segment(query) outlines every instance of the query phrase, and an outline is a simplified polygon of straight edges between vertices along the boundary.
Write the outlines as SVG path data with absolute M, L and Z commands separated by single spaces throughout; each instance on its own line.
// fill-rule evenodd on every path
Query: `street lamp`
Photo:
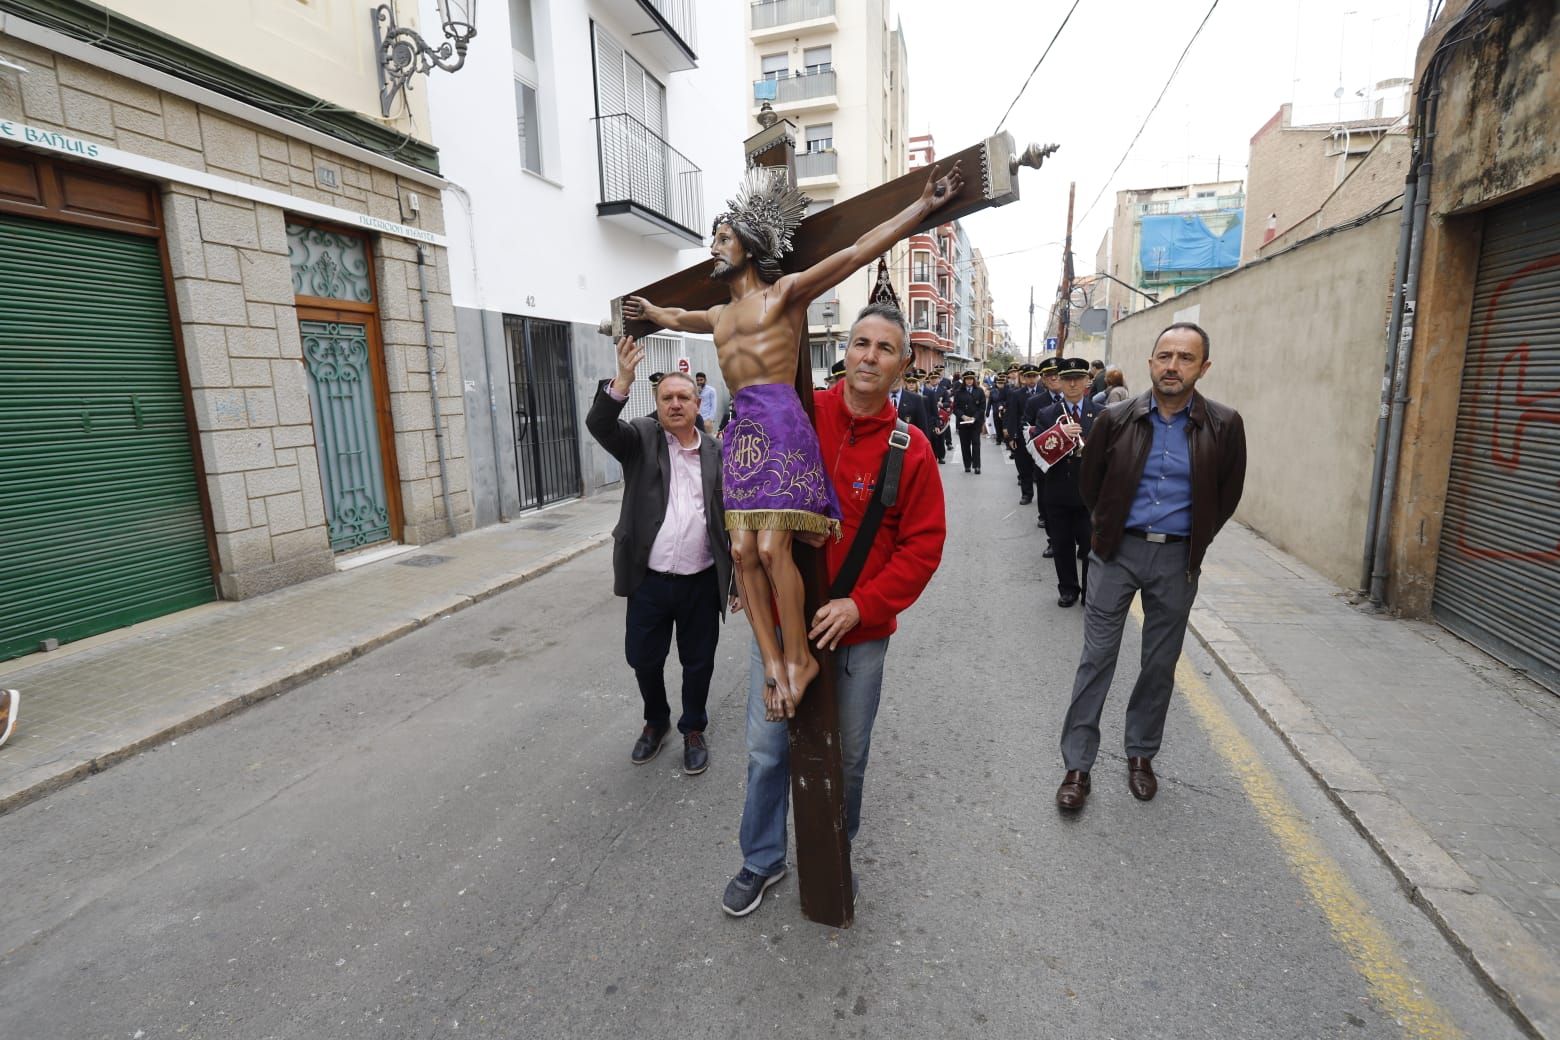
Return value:
M 469 42 L 475 37 L 476 0 L 435 0 L 446 41 L 435 48 L 414 30 L 397 25 L 393 3 L 382 3 L 371 10 L 376 52 L 382 116 L 389 117 L 395 96 L 410 88 L 410 78 L 419 73 L 426 74 L 435 68 L 454 73 L 463 66 Z

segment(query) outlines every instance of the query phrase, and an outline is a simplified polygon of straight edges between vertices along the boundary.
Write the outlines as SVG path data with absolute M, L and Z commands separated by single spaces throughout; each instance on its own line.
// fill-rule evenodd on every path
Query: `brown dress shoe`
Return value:
M 1056 801 L 1059 808 L 1071 811 L 1080 810 L 1084 805 L 1090 790 L 1090 774 L 1086 771 L 1068 770 L 1056 794 Z
M 1157 792 L 1157 780 L 1151 765 L 1151 759 L 1144 757 L 1129 757 L 1127 761 L 1129 770 L 1128 786 L 1133 796 L 1142 802 L 1152 800 Z

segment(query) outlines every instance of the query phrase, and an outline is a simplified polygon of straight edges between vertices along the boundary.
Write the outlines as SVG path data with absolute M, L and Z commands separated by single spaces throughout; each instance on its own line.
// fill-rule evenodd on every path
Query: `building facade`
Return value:
M 1411 147 L 1401 97 L 1374 118 L 1298 126 L 1291 123 L 1292 107 L 1287 103 L 1252 137 L 1247 171 L 1245 209 L 1240 258 L 1242 263 L 1354 216 L 1401 193 Z
M 754 128 L 742 100 L 745 63 L 739 48 L 700 47 L 700 40 L 738 39 L 745 31 L 740 10 L 706 0 L 510 0 L 484 7 L 484 26 L 461 73 L 429 82 L 430 105 L 449 195 L 452 291 L 466 399 L 476 522 L 487 525 L 565 499 L 590 494 L 621 479 L 620 466 L 584 431 L 583 420 L 596 386 L 615 371 L 615 346 L 597 327 L 610 313 L 610 301 L 707 258 L 711 222 L 738 185 L 743 164 L 742 141 Z M 724 407 L 727 397 L 709 338 L 664 333 L 649 337 L 642 375 L 680 368 L 706 372 Z M 654 408 L 647 378 L 634 387 L 631 411 L 644 415 Z
M 1104 295 L 1110 321 L 1118 320 L 1151 304 L 1145 293 L 1163 300 L 1238 266 L 1245 202 L 1242 181 L 1223 181 L 1206 183 L 1118 191 L 1111 226 L 1097 251 L 1096 268 L 1115 277 Z
M 0 657 L 12 657 L 219 598 L 242 598 L 330 572 L 362 554 L 438 539 L 471 526 L 459 360 L 456 356 L 439 169 L 421 90 L 381 97 L 375 29 L 362 5 L 341 0 L 228 9 L 187 0 L 110 0 L 105 6 L 73 0 L 15 0 L 0 18 L 0 265 L 5 267 L 0 374 L 7 386 L 0 425 L 0 596 L 11 606 L 0 629 Z
M 797 126 L 797 185 L 813 200 L 811 213 L 857 195 L 905 174 L 908 127 L 908 55 L 902 30 L 890 20 L 888 0 L 761 0 L 747 6 L 747 64 L 749 85 L 743 89 L 751 128 L 763 103 Z M 875 266 L 867 266 L 811 305 L 808 322 L 817 383 L 842 351 L 843 332 L 866 302 L 875 280 Z M 899 242 L 888 255 L 891 282 L 902 300 L 907 298 L 910 281 L 910 247 Z

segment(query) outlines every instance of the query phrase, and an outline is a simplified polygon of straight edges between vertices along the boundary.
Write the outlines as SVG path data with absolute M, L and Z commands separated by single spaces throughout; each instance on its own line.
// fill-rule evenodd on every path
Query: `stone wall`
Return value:
M 212 511 L 221 595 L 232 599 L 252 595 L 333 570 L 307 381 L 303 365 L 283 209 L 170 179 L 161 183 L 168 252 L 198 438 Z M 437 191 L 339 152 L 209 109 L 180 97 L 9 37 L 0 37 L 0 53 L 29 69 L 24 75 L 0 69 L 0 115 L 197 171 L 440 234 L 445 230 Z M 397 484 L 405 525 L 392 536 L 415 544 L 444 536 L 448 529 L 429 394 L 430 380 L 436 378 L 448 460 L 448 506 L 458 529 L 472 526 L 459 361 L 445 250 L 426 246 L 435 372 L 430 377 L 417 279 L 419 249 L 412 241 L 386 234 L 371 237 L 398 466 Z M 420 213 L 411 213 L 410 194 L 417 194 Z

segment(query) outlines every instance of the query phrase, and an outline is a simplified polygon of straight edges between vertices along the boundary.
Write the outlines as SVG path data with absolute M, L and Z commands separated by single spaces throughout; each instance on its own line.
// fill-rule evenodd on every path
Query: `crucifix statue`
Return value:
M 821 545 L 839 532 L 840 510 L 812 425 L 806 312 L 810 303 L 911 234 L 1017 197 L 1016 172 L 1020 164 L 1038 167 L 1051 150 L 1033 146 L 1017 157 L 1009 135 L 994 137 L 927 171 L 917 171 L 804 219 L 807 200 L 795 187 L 793 126 L 769 114 L 764 130 L 746 142 L 750 166 L 737 195 L 713 224 L 710 261 L 613 302 L 613 336 L 641 336 L 660 328 L 713 335 L 722 374 L 732 394 L 733 418 L 722 437 L 723 496 L 736 576 L 764 667 L 764 704 L 769 720 L 790 719 L 793 797 L 802 906 L 806 917 L 846 927 L 853 914 L 830 647 L 809 645 L 809 632 L 827 628 L 827 575 Z

